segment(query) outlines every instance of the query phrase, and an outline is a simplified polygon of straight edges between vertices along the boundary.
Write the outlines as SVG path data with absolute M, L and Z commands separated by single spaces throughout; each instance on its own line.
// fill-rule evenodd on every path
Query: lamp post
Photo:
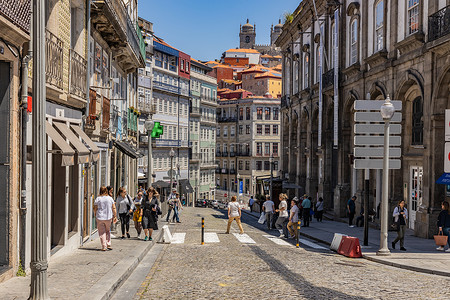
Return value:
M 384 145 L 383 168 L 382 188 L 381 219 L 380 246 L 380 248 L 377 252 L 377 255 L 382 255 L 386 256 L 391 254 L 388 248 L 388 244 L 387 240 L 388 236 L 388 197 L 389 155 L 389 135 L 390 121 L 394 115 L 395 109 L 393 105 L 390 101 L 389 94 L 384 104 L 381 107 L 380 112 L 383 119 L 385 123 L 384 132 Z
M 177 170 L 175 178 L 176 180 L 176 182 L 177 191 L 180 195 L 181 193 L 181 191 L 179 187 L 180 185 L 179 186 L 180 176 L 180 165 L 178 162 L 176 166 Z
M 170 181 L 169 196 L 172 191 L 173 185 L 173 159 L 175 155 L 173 148 L 172 147 L 169 153 L 170 159 Z
M 150 114 L 149 116 L 146 121 L 145 120 L 144 126 L 147 132 L 148 138 L 148 154 L 147 179 L 147 188 L 150 188 L 152 183 L 152 143 L 151 132 L 153 128 L 154 122 L 150 118 Z
M 273 153 L 270 157 L 269 162 L 270 160 L 270 200 L 274 201 L 272 197 L 273 195 L 273 166 L 274 160 Z

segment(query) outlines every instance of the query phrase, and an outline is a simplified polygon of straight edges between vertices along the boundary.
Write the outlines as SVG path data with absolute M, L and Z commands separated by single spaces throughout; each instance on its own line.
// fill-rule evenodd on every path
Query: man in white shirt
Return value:
M 263 210 L 265 214 L 266 217 L 267 227 L 269 231 L 272 227 L 273 215 L 275 209 L 274 208 L 274 202 L 271 200 L 269 195 L 267 195 L 266 198 L 266 200 L 263 205 Z

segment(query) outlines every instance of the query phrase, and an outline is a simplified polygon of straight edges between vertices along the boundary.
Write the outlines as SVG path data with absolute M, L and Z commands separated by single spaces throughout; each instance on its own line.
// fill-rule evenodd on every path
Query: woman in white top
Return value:
M 240 230 L 240 234 L 244 233 L 241 223 L 240 219 L 241 217 L 241 209 L 239 203 L 235 200 L 237 200 L 236 196 L 232 196 L 231 201 L 228 205 L 228 216 L 229 220 L 228 221 L 226 234 L 229 234 L 231 225 L 234 219 L 235 220 Z
M 117 217 L 115 204 L 113 198 L 108 195 L 108 190 L 104 185 L 100 189 L 100 195 L 95 199 L 94 204 L 94 213 L 96 217 L 98 232 L 100 239 L 102 247 L 102 251 L 112 250 L 111 243 L 111 237 L 110 230 L 112 222 L 117 223 Z
M 392 243 L 392 248 L 395 249 L 395 245 L 399 240 L 400 242 L 400 250 L 405 251 L 407 250 L 404 247 L 404 239 L 408 217 L 408 212 L 405 206 L 405 204 L 404 200 L 401 200 L 396 208 L 395 208 L 393 213 L 394 221 L 397 225 L 397 237 Z
M 275 224 L 276 229 L 278 229 L 280 233 L 280 238 L 285 237 L 284 233 L 282 232 L 285 230 L 288 220 L 289 215 L 287 209 L 287 201 L 286 203 L 287 198 L 288 198 L 286 194 L 281 193 L 279 196 L 280 203 L 279 205 L 279 209 L 276 210 L 279 214 Z

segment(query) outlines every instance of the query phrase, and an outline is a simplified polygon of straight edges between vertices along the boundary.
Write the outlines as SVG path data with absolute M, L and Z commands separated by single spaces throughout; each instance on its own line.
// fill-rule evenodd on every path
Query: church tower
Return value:
M 256 37 L 255 26 L 249 24 L 249 19 L 247 19 L 247 23 L 242 26 L 241 26 L 239 35 L 240 39 L 240 48 L 247 49 L 251 49 L 255 45 Z
M 279 24 L 275 25 L 275 27 L 273 28 L 271 28 L 271 35 L 270 33 L 271 41 L 271 45 L 275 45 L 275 42 L 280 35 L 281 35 L 282 31 L 283 24 L 281 24 L 281 19 L 279 19 Z

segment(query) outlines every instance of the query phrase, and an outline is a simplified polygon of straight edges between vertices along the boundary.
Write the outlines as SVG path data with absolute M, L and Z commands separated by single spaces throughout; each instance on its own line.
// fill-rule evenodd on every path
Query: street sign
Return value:
M 446 109 L 445 112 L 445 140 L 446 142 L 450 142 L 450 109 Z
M 355 100 L 354 105 L 354 109 L 356 110 L 369 111 L 373 110 L 374 111 L 380 111 L 381 106 L 385 103 L 385 100 Z M 390 101 L 394 106 L 396 111 L 401 111 L 402 109 L 402 101 L 398 100 L 392 100 Z
M 449 185 L 450 183 L 450 173 L 445 173 L 435 182 L 438 184 L 444 184 Z
M 384 147 L 355 147 L 354 150 L 354 157 L 362 157 L 360 158 L 366 157 L 383 158 L 384 154 Z M 401 156 L 401 148 L 390 148 L 389 151 L 389 157 L 392 158 L 400 158 Z
M 450 173 L 450 142 L 445 142 L 444 151 L 444 172 L 446 173 Z
M 168 178 L 173 177 L 174 174 L 175 176 L 174 171 L 175 170 L 168 170 L 167 173 L 167 175 L 170 177 Z
M 373 112 L 362 112 L 358 111 L 354 113 L 354 121 L 357 122 L 375 122 L 384 123 L 384 121 L 379 111 Z M 393 117 L 390 122 L 393 123 L 401 122 L 402 120 L 402 116 L 401 112 L 397 112 L 395 113 L 394 113 Z
M 355 159 L 354 162 L 354 168 L 357 169 L 383 169 L 383 159 Z M 401 167 L 401 160 L 399 159 L 390 159 L 389 162 L 389 169 L 400 169 Z
M 355 136 L 354 139 L 354 145 L 357 146 L 384 146 L 384 136 Z M 401 137 L 399 136 L 390 136 L 389 139 L 390 146 L 401 146 Z
M 355 134 L 384 134 L 384 129 L 385 125 L 383 124 L 355 124 L 354 126 L 354 130 Z M 401 134 L 401 125 L 399 124 L 391 124 L 390 127 L 390 134 Z

